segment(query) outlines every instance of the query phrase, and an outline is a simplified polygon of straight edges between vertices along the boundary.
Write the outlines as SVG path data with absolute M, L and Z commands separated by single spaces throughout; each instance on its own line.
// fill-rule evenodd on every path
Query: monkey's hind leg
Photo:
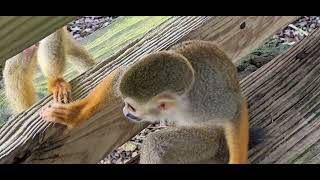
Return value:
M 229 150 L 229 164 L 247 164 L 248 162 L 248 151 L 249 135 L 249 131 L 248 112 L 246 100 L 243 100 L 243 102 L 241 106 L 241 110 L 239 118 L 236 123 L 231 123 L 226 125 L 225 130 L 226 139 Z
M 62 40 L 61 39 L 61 33 L 62 32 L 58 31 L 42 40 L 39 45 L 37 54 L 38 56 L 38 62 L 41 70 L 44 75 L 48 80 L 48 92 L 54 95 L 53 96 L 54 102 L 67 103 L 72 99 L 70 97 L 71 93 L 71 87 L 69 83 L 63 78 L 63 74 L 65 66 L 66 61 L 65 48 Z

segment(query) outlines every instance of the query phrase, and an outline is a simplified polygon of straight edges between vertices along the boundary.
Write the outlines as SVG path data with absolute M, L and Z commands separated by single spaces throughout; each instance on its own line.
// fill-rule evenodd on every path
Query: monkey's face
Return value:
M 170 93 L 161 93 L 145 103 L 140 103 L 136 101 L 129 97 L 124 98 L 124 104 L 123 113 L 126 118 L 131 121 L 136 122 L 143 122 L 156 123 L 161 121 L 162 120 L 167 120 L 172 115 L 177 113 L 177 104 L 176 97 L 174 94 Z

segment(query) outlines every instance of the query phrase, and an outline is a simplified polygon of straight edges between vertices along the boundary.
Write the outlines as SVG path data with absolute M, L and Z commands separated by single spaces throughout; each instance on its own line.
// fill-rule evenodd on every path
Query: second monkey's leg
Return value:
M 65 48 L 63 44 L 63 34 L 62 30 L 58 30 L 41 41 L 38 48 L 38 62 L 41 70 L 44 75 L 48 80 L 48 91 L 53 94 L 54 102 L 67 103 L 71 100 L 71 87 L 69 83 L 63 78 L 63 74 L 66 62 Z

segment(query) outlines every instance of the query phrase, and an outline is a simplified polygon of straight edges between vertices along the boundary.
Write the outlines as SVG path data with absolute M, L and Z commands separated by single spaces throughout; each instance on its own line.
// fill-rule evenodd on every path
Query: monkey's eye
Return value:
M 162 109 L 165 109 L 166 108 L 166 104 L 165 103 L 161 103 L 159 107 Z
M 129 109 L 134 112 L 137 110 L 133 107 L 128 103 L 129 104 L 127 104 Z

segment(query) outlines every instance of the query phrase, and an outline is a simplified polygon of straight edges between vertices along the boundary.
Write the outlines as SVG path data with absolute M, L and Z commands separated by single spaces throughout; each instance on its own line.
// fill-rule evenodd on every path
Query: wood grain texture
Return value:
M 216 42 L 222 50 L 224 50 L 235 63 L 238 60 L 242 57 L 248 54 L 254 49 L 260 45 L 266 39 L 278 32 L 280 28 L 283 28 L 290 23 L 299 18 L 298 16 L 228 16 L 222 17 L 216 16 L 216 21 L 209 21 L 196 31 L 185 37 L 181 41 L 189 39 L 198 39 L 212 41 Z
M 0 45 L 0 65 L 3 66 L 5 61 L 9 58 L 17 54 L 27 47 L 29 47 L 45 37 L 52 33 L 57 29 L 63 26 L 77 17 L 75 16 L 0 16 L 0 40 L 1 38 Z
M 3 126 L 0 130 L 0 163 L 96 163 L 104 156 L 142 130 L 147 125 L 131 124 L 125 120 L 121 113 L 122 104 L 118 98 L 115 103 L 109 104 L 87 122 L 80 127 L 69 132 L 59 125 L 47 128 L 50 124 L 41 120 L 38 114 L 39 109 L 49 103 L 53 97 L 46 97 L 40 101 L 28 110 L 16 116 Z M 86 96 L 90 90 L 94 88 L 103 78 L 115 69 L 121 66 L 133 63 L 143 56 L 149 53 L 166 49 L 192 34 L 194 38 L 197 38 L 196 34 L 197 30 L 207 24 L 218 24 L 220 28 L 231 29 L 226 25 L 222 26 L 217 22 L 224 21 L 227 17 L 173 17 L 168 20 L 157 28 L 148 33 L 133 45 L 116 56 L 112 57 L 112 63 L 107 60 L 101 62 L 83 74 L 71 81 L 73 89 L 73 97 L 77 98 L 81 98 Z M 208 34 L 216 33 L 217 26 L 211 26 L 212 31 L 209 33 L 209 29 L 206 30 Z M 229 55 L 237 54 L 241 55 L 246 51 L 229 52 Z M 256 46 L 250 45 L 251 51 Z M 264 38 L 272 34 L 261 36 Z M 235 42 L 229 41 L 230 45 Z M 260 41 L 263 40 L 256 38 Z M 270 31 L 265 32 L 270 33 Z
M 264 142 L 250 151 L 250 159 L 252 163 L 286 163 L 320 163 L 320 151 L 319 147 L 320 131 L 320 73 L 320 30 L 317 30 L 302 41 L 280 55 L 245 79 L 241 83 L 245 95 L 248 97 L 250 110 L 251 126 L 261 127 L 265 130 L 267 138 Z

